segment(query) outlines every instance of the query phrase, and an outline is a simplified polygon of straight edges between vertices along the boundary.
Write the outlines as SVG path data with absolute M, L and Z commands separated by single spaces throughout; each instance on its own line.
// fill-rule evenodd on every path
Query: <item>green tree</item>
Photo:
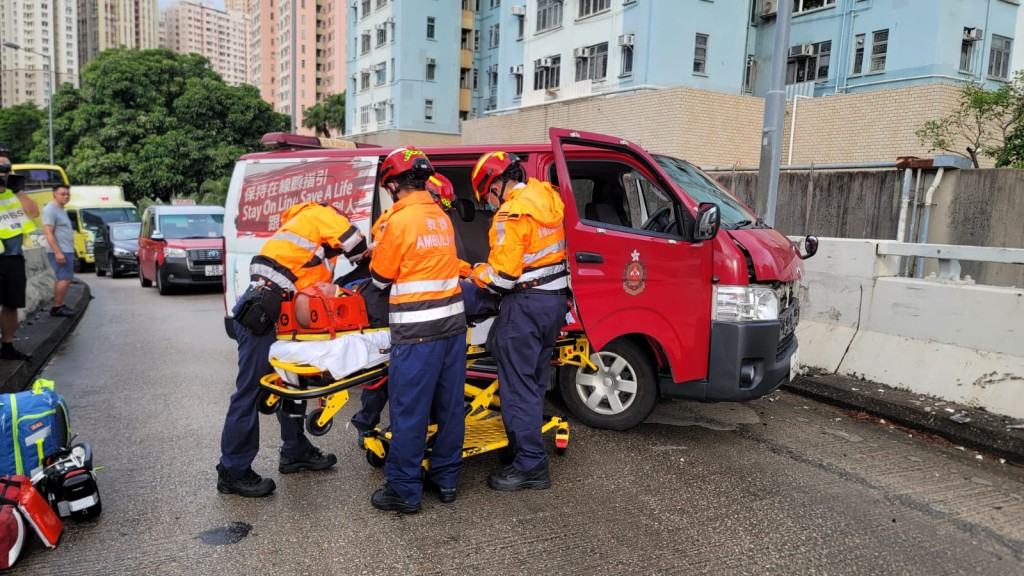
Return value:
M 306 109 L 303 118 L 303 127 L 315 129 L 318 136 L 331 137 L 331 129 L 337 134 L 343 134 L 345 122 L 345 92 L 341 93 L 328 95 L 324 101 Z
M 38 143 L 36 139 L 41 130 L 44 136 L 47 153 L 43 156 L 48 159 L 47 112 L 39 108 L 33 103 L 25 103 L 0 110 L 0 142 L 7 144 L 11 151 L 11 161 L 17 163 L 29 162 L 32 158 L 32 152 Z
M 174 196 L 188 196 L 216 186 L 228 177 L 237 156 L 257 149 L 263 133 L 286 130 L 288 117 L 273 111 L 269 104 L 260 99 L 257 88 L 250 86 L 228 86 L 209 66 L 209 62 L 198 54 L 180 55 L 167 50 L 143 50 L 116 49 L 103 52 L 81 71 L 81 89 L 63 85 L 55 96 L 55 154 L 75 184 L 114 184 L 123 186 L 127 199 L 138 202 L 144 198 L 167 202 Z
M 1024 76 L 1019 71 L 1012 81 L 994 90 L 987 90 L 978 84 L 966 83 L 961 89 L 958 108 L 943 119 L 928 121 L 916 134 L 923 144 L 930 146 L 929 151 L 940 150 L 969 157 L 975 168 L 979 167 L 979 154 L 996 159 L 996 166 L 1010 166 L 1012 162 L 1005 149 L 1010 135 L 1021 130 L 1020 124 L 1024 118 Z

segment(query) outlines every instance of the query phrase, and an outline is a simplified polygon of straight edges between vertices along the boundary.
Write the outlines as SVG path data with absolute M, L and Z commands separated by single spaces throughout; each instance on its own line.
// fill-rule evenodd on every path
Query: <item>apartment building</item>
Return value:
M 166 47 L 180 54 L 197 53 L 210 60 L 211 68 L 220 74 L 226 83 L 233 85 L 249 83 L 249 52 L 251 44 L 249 37 L 249 15 L 243 10 L 234 10 L 241 2 L 234 2 L 231 9 L 219 10 L 207 3 L 196 0 L 184 0 L 166 9 L 163 16 L 166 39 Z
M 48 72 L 52 59 L 54 87 L 68 82 L 75 86 L 79 84 L 77 21 L 77 0 L 3 0 L 0 4 L 1 41 L 13 43 L 21 47 L 19 51 L 8 47 L 0 47 L 0 108 L 31 102 L 45 108 L 49 105 L 51 76 Z
M 101 52 L 110 48 L 127 47 L 141 50 L 160 47 L 159 16 L 157 0 L 78 0 L 78 53 L 79 67 L 83 68 Z

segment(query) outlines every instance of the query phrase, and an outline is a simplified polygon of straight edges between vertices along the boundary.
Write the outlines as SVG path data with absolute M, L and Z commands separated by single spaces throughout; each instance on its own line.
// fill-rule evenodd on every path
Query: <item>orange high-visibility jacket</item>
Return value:
M 344 216 L 331 207 L 313 203 L 303 203 L 291 207 L 281 216 L 284 223 L 265 244 L 250 266 L 250 273 L 254 281 L 265 279 L 279 286 L 291 295 L 306 287 L 321 282 L 333 282 L 334 266 L 337 256 L 344 254 L 351 262 L 360 262 L 367 250 L 367 242 L 362 233 Z
M 390 212 L 377 221 L 373 233 L 376 243 L 370 265 L 372 282 L 380 289 L 390 288 L 389 322 L 392 344 L 417 343 L 449 337 L 466 332 L 466 322 L 459 280 L 459 260 L 456 253 L 454 229 L 448 216 L 436 205 L 427 191 L 415 191 L 396 202 Z
M 474 282 L 499 294 L 532 289 L 551 291 L 568 288 L 565 234 L 563 224 L 564 205 L 558 193 L 549 183 L 530 178 L 525 185 L 521 184 L 510 191 L 496 214 L 489 232 L 490 251 L 487 263 L 477 265 L 473 272 Z

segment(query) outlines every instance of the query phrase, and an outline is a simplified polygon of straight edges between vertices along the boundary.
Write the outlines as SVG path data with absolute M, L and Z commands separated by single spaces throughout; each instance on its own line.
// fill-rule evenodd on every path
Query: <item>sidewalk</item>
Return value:
M 0 393 L 18 392 L 28 388 L 45 366 L 64 339 L 75 327 L 84 313 L 91 299 L 89 286 L 76 278 L 71 285 L 65 299 L 66 305 L 79 310 L 79 314 L 70 318 L 49 316 L 49 305 L 28 316 L 18 329 L 14 343 L 18 349 L 32 355 L 33 359 L 29 362 L 5 360 L 0 360 Z
M 1007 427 L 1024 425 L 1024 421 L 991 413 L 983 410 L 875 383 L 832 374 L 797 376 L 785 389 L 815 400 L 866 413 L 890 423 L 913 429 L 919 432 L 940 437 L 954 444 L 1024 466 L 1024 429 Z

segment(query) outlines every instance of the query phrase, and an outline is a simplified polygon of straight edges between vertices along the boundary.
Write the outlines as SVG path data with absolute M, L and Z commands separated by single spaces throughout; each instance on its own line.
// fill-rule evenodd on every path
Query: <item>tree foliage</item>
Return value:
M 8 146 L 11 151 L 11 161 L 15 163 L 23 163 L 31 161 L 31 152 L 36 146 L 37 133 L 42 131 L 46 140 L 43 144 L 48 158 L 47 111 L 39 108 L 33 103 L 25 103 L 16 106 L 0 109 L 0 141 Z
M 345 121 L 345 92 L 328 95 L 324 101 L 306 109 L 303 118 L 303 127 L 314 128 L 318 136 L 331 137 L 331 129 L 338 135 L 343 134 Z
M 930 146 L 930 151 L 940 150 L 969 157 L 975 168 L 979 167 L 979 154 L 995 159 L 997 167 L 1024 167 L 1024 76 L 1020 71 L 1011 82 L 1004 84 L 995 90 L 987 90 L 978 84 L 967 83 L 961 88 L 958 107 L 946 118 L 928 121 L 916 134 L 923 144 Z
M 257 149 L 263 133 L 287 130 L 288 117 L 273 111 L 254 86 L 227 86 L 205 58 L 195 54 L 184 56 L 163 49 L 147 50 L 114 49 L 103 52 L 82 70 L 79 90 L 64 84 L 54 97 L 55 157 L 66 169 L 73 184 L 110 184 L 123 186 L 127 199 L 137 202 L 144 198 L 167 202 L 175 195 L 190 196 L 229 177 L 234 161 L 242 154 Z

